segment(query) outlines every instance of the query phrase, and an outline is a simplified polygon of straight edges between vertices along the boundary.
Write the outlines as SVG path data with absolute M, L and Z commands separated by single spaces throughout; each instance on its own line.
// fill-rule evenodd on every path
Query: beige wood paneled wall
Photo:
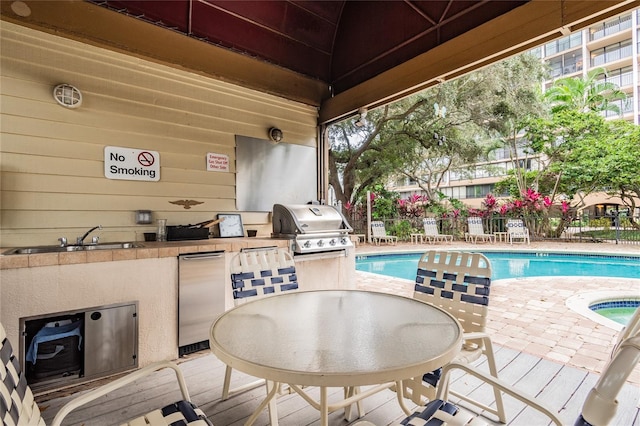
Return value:
M 101 241 L 119 241 L 142 240 L 142 232 L 154 232 L 154 225 L 135 225 L 135 210 L 151 210 L 154 218 L 167 218 L 170 225 L 195 223 L 214 218 L 217 212 L 235 212 L 235 134 L 267 140 L 269 127 L 280 127 L 285 135 L 284 143 L 317 147 L 317 109 L 312 107 L 183 71 L 17 26 L 3 21 L 0 25 L 0 173 L 1 181 L 0 214 L 0 247 L 9 247 L 57 243 L 57 237 L 67 237 L 70 242 L 94 225 L 102 224 Z M 104 176 L 104 146 L 112 146 L 159 151 L 161 164 L 159 182 L 112 180 Z M 57 104 L 52 95 L 53 86 L 60 83 L 69 83 L 81 89 L 84 104 L 78 109 L 67 109 Z M 229 155 L 230 173 L 206 171 L 205 159 L 208 152 Z M 267 235 L 270 230 L 268 213 L 242 212 L 244 224 L 260 229 Z M 187 210 L 168 202 L 190 198 L 204 203 Z

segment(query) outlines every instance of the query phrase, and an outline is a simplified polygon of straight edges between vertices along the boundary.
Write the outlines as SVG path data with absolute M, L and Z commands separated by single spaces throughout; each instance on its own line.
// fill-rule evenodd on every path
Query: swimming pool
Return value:
M 640 305 L 640 300 L 612 300 L 608 301 L 604 301 L 592 304 L 588 307 L 593 311 L 603 316 L 620 324 L 624 325 L 628 324 L 635 311 Z
M 482 252 L 491 262 L 493 273 L 493 279 L 518 278 L 541 276 L 592 276 L 632 278 L 640 278 L 640 256 L 623 256 L 588 254 L 540 252 L 490 252 Z M 360 255 L 356 256 L 356 270 L 412 280 L 414 281 L 418 262 L 423 253 L 395 253 L 393 254 L 382 254 Z

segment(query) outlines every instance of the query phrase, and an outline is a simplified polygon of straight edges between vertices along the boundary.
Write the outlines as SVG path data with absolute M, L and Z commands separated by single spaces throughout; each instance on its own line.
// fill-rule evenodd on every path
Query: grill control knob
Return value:
M 303 245 L 305 248 L 309 248 L 311 247 L 311 243 L 310 241 L 306 241 Z
M 335 239 L 331 239 L 329 242 L 329 243 L 331 246 L 335 246 L 336 245 L 336 241 Z
M 348 243 L 348 241 L 346 237 L 342 237 L 340 240 L 340 243 L 343 245 L 347 245 Z
M 324 246 L 324 242 L 323 240 L 319 240 L 317 244 L 318 247 L 322 247 Z

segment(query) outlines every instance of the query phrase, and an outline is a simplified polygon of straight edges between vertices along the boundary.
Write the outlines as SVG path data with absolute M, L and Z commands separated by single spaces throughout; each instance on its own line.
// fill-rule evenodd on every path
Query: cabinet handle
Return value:
M 223 254 L 215 254 L 215 255 L 195 256 L 182 256 L 181 259 L 184 260 L 195 260 L 210 259 L 219 258 L 223 256 Z

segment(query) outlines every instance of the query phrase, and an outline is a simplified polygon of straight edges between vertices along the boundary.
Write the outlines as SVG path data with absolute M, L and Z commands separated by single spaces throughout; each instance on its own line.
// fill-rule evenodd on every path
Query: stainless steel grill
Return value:
M 274 204 L 273 209 L 273 215 L 272 219 L 273 227 L 272 238 L 284 238 L 292 240 L 293 253 L 301 254 L 343 250 L 353 246 L 348 234 L 353 231 L 346 219 L 339 211 L 329 205 L 290 205 Z

